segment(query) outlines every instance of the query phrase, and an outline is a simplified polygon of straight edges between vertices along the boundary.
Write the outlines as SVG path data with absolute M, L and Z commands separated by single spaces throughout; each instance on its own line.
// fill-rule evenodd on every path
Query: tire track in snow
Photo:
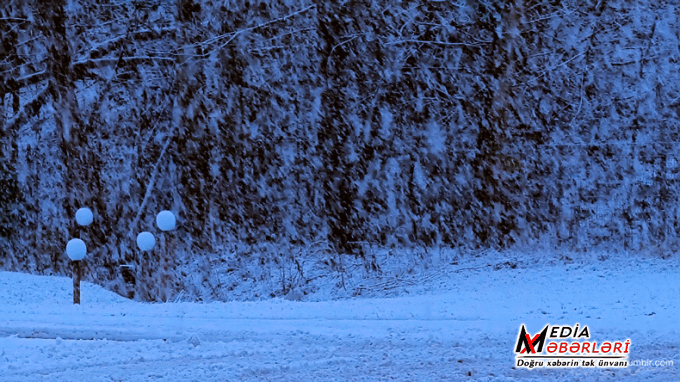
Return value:
M 75 361 L 82 353 L 67 346 L 53 346 L 54 341 L 41 341 L 47 344 L 39 351 L 35 348 L 35 353 L 47 354 L 44 358 L 60 358 L 65 357 L 69 364 L 64 366 L 37 368 L 29 365 L 25 368 L 14 367 L 8 372 L 0 372 L 0 381 L 85 380 L 146 380 L 154 376 L 176 380 L 182 373 L 193 370 L 192 375 L 202 374 L 215 380 L 222 380 L 228 375 L 235 378 L 240 374 L 270 374 L 280 372 L 290 372 L 301 368 L 320 367 L 329 364 L 348 363 L 353 362 L 353 358 L 333 355 L 320 351 L 330 340 L 306 335 L 294 343 L 288 338 L 276 339 L 272 348 L 272 339 L 267 340 L 223 343 L 213 343 L 206 349 L 202 349 L 203 343 L 195 348 L 189 345 L 171 344 L 163 354 L 156 353 L 154 358 L 135 355 L 118 361 L 95 361 L 96 357 L 83 360 Z M 124 343 L 110 344 L 119 347 L 121 351 L 130 345 L 134 347 L 155 347 L 167 345 L 159 341 L 139 341 L 135 343 Z M 75 342 L 69 345 L 74 345 L 84 351 L 90 345 L 86 342 Z M 178 356 L 169 355 L 177 353 L 208 353 L 199 355 L 185 354 Z M 286 355 L 294 355 L 292 359 L 280 359 Z M 16 339 L 18 341 L 36 342 L 36 340 Z M 53 347 L 45 351 L 44 347 Z M 291 347 L 296 350 L 288 351 Z

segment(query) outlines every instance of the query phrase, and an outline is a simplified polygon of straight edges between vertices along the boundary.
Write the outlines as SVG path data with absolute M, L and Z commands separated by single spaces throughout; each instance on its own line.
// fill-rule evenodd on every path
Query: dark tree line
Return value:
M 544 0 L 435 2 L 401 1 L 294 2 L 242 1 L 225 4 L 207 1 L 81 1 L 68 8 L 65 1 L 9 0 L 0 7 L 0 234 L 3 268 L 42 272 L 65 272 L 63 249 L 68 238 L 83 234 L 96 252 L 89 265 L 95 277 L 108 286 L 121 281 L 119 264 L 140 263 L 133 236 L 152 227 L 155 213 L 164 208 L 175 211 L 181 223 L 176 233 L 176 265 L 190 262 L 188 254 L 207 256 L 223 250 L 225 243 L 271 243 L 282 248 L 303 247 L 322 241 L 335 253 L 365 256 L 367 246 L 504 247 L 539 243 L 579 249 L 604 244 L 633 249 L 656 247 L 672 250 L 677 243 L 678 109 L 678 15 L 672 2 L 579 2 Z M 72 216 L 81 205 L 94 209 L 96 224 L 85 232 L 74 225 Z M 176 273 L 174 288 L 186 277 Z

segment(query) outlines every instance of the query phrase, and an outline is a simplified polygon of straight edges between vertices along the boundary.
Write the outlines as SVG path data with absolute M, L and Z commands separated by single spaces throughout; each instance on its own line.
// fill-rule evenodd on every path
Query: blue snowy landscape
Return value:
M 0 381 L 545 381 L 678 381 L 680 376 L 680 11 L 675 1 L 475 0 L 425 1 L 383 0 L 0 0 Z
M 648 257 L 633 259 L 628 255 L 601 261 L 586 256 L 567 263 L 552 255 L 537 255 L 491 253 L 466 259 L 457 266 L 439 265 L 417 276 L 402 275 L 385 280 L 353 281 L 345 293 L 328 286 L 299 301 L 280 299 L 202 303 L 177 301 L 157 305 L 131 301 L 87 282 L 83 285 L 81 305 L 71 305 L 71 279 L 0 272 L 0 379 L 4 381 L 144 381 L 152 380 L 191 381 L 364 381 L 383 380 L 406 381 L 544 381 L 677 381 L 677 362 L 680 337 L 677 329 L 680 264 Z M 529 369 L 516 367 L 513 352 L 520 324 L 524 324 L 534 333 L 548 323 L 588 326 L 592 337 L 601 340 L 630 339 L 629 368 L 593 368 Z M 503 260 L 509 256 L 520 259 L 514 269 L 489 266 L 488 259 Z M 663 361 L 663 366 L 633 365 L 641 360 Z M 370 290 L 369 297 L 347 297 L 358 290 Z

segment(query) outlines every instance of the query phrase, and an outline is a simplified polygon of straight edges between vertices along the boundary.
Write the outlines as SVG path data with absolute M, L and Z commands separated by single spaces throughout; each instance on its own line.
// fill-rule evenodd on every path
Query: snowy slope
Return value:
M 680 316 L 680 268 L 676 260 L 614 258 L 585 264 L 536 262 L 520 264 L 516 268 L 481 266 L 461 263 L 443 270 L 439 276 L 411 288 L 408 294 L 390 298 L 362 298 L 328 301 L 296 302 L 279 299 L 257 302 L 146 304 L 129 301 L 88 283 L 83 286 L 81 307 L 70 304 L 71 279 L 0 272 L 0 381 L 98 381 L 195 380 L 206 381 L 395 380 L 399 381 L 512 380 L 543 380 L 548 376 L 558 381 L 585 380 L 629 380 L 676 381 L 680 376 L 680 332 L 675 328 Z M 632 367 L 621 370 L 515 370 L 512 350 L 521 322 L 535 331 L 547 324 L 588 324 L 595 339 L 632 339 L 630 360 L 643 359 L 676 360 L 674 368 Z

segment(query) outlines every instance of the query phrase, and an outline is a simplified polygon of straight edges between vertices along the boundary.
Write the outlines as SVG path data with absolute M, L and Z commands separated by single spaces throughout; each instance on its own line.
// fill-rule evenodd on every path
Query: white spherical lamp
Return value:
M 83 240 L 79 239 L 72 239 L 67 243 L 66 250 L 67 254 L 70 259 L 74 261 L 78 261 L 83 259 L 86 255 L 87 251 L 86 246 Z
M 150 251 L 155 245 L 155 237 L 149 232 L 141 232 L 137 237 L 136 241 L 137 243 L 138 248 L 143 251 Z
M 84 207 L 86 208 L 81 208 L 77 210 L 75 217 L 78 224 L 82 226 L 87 226 L 91 224 L 93 220 L 93 215 L 92 211 L 88 208 Z
M 156 223 L 159 229 L 163 231 L 169 231 L 174 229 L 176 224 L 176 220 L 174 215 L 171 211 L 165 210 L 159 213 L 156 218 Z

